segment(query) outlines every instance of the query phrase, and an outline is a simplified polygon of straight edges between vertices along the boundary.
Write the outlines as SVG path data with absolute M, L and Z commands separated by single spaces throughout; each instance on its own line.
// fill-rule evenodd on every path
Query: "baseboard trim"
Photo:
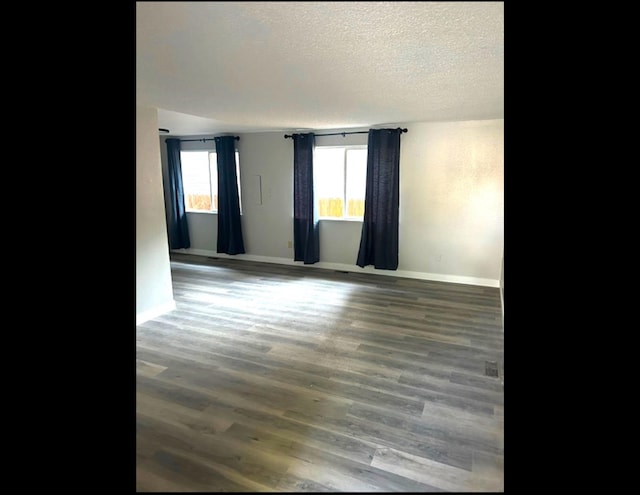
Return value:
M 358 273 L 368 273 L 376 275 L 426 280 L 498 288 L 500 287 L 499 280 L 481 278 L 439 274 L 404 270 L 379 270 L 369 266 L 361 268 L 356 265 L 352 265 L 340 263 L 322 262 L 305 265 L 300 262 L 295 262 L 291 259 L 286 258 L 262 256 L 246 254 L 230 255 L 213 251 L 193 248 L 172 250 L 171 252 L 229 259 L 238 259 L 250 261 L 279 264 L 301 266 L 312 268 L 328 269 Z
M 170 302 L 145 311 L 136 315 L 136 326 L 162 315 L 176 309 L 176 303 L 174 299 Z

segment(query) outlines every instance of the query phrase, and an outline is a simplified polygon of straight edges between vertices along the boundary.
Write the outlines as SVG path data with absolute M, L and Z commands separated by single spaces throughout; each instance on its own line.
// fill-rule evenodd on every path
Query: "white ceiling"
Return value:
M 278 130 L 282 131 L 354 128 L 418 121 L 453 121 L 504 118 L 504 2 L 229 2 L 136 2 L 137 104 L 158 108 L 159 126 L 170 129 L 172 135 L 188 135 Z

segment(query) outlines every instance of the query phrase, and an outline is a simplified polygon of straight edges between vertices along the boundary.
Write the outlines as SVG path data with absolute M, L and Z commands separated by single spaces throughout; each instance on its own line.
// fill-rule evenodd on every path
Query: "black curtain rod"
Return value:
M 337 133 L 321 134 L 317 134 L 314 136 L 328 136 L 341 135 L 344 137 L 348 134 L 367 134 L 370 132 L 368 131 L 355 131 L 353 132 L 341 132 Z M 402 132 L 400 133 L 404 133 L 408 132 L 408 128 L 397 128 Z M 284 138 L 291 138 L 294 136 L 285 134 Z
M 215 140 L 217 138 L 201 138 L 199 139 L 180 139 L 178 140 L 182 142 L 187 141 L 197 141 L 202 142 Z M 240 138 L 239 136 L 235 136 L 235 140 L 239 140 Z M 218 136 L 221 137 L 223 136 Z

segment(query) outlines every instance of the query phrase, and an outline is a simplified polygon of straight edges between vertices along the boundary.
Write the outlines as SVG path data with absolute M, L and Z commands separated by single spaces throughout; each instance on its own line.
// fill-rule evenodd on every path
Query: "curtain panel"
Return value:
M 242 231 L 235 154 L 235 136 L 230 136 L 215 137 L 217 160 L 218 192 L 218 219 L 217 242 L 217 252 L 233 255 L 245 253 Z
M 377 269 L 397 270 L 398 264 L 399 197 L 399 173 L 400 139 L 401 129 L 369 129 L 368 138 L 367 172 L 364 216 L 359 250 L 356 264 L 361 267 L 372 265 Z
M 169 244 L 171 249 L 190 248 L 190 242 L 189 231 L 185 207 L 181 167 L 180 150 L 180 140 L 175 138 L 168 138 L 166 142 L 168 154 L 168 187 L 165 193 L 169 196 L 166 200 L 167 209 L 166 213 Z
M 294 145 L 294 261 L 301 261 L 305 264 L 312 264 L 319 261 L 319 223 L 317 209 L 315 205 L 313 185 L 313 158 L 315 143 L 315 133 L 292 134 Z

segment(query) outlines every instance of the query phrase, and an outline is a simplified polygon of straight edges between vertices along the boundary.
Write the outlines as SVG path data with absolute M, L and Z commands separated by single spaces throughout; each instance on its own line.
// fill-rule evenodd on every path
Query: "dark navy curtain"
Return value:
M 294 261 L 302 261 L 306 264 L 312 264 L 319 261 L 319 224 L 317 210 L 315 206 L 313 186 L 313 156 L 315 144 L 315 133 L 293 134 L 294 150 Z
M 356 264 L 361 267 L 372 264 L 377 269 L 397 270 L 398 264 L 399 187 L 399 171 L 400 139 L 401 129 L 370 129 L 368 137 L 367 171 L 364 216 L 359 251 Z
M 215 137 L 217 160 L 218 194 L 218 220 L 217 243 L 217 252 L 233 255 L 245 253 L 241 225 L 240 207 L 235 156 L 235 137 L 231 136 Z
M 168 155 L 168 187 L 166 193 L 169 196 L 166 198 L 167 212 L 166 211 L 169 243 L 171 249 L 190 248 L 190 242 L 189 232 L 185 208 L 183 183 L 182 178 L 180 152 L 180 139 L 170 138 L 166 140 Z

